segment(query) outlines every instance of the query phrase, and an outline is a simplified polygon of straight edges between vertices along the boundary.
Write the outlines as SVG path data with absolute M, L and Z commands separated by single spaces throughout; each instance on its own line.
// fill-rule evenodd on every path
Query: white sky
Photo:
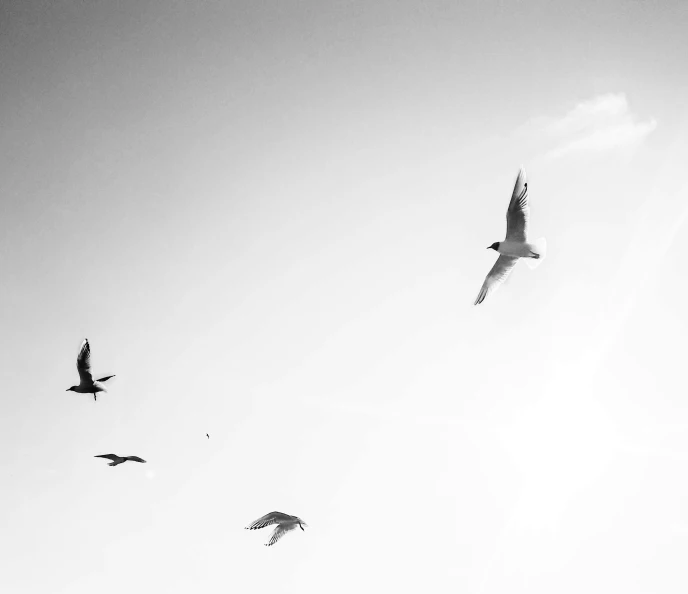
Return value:
M 688 240 L 687 4 L 680 2 L 360 2 L 32 2 L 5 2 L 0 9 L 0 374 L 0 477 L 0 591 L 13 593 L 366 592 L 578 593 L 582 592 L 685 593 L 688 584 L 683 567 L 688 548 L 688 405 L 685 398 L 686 268 L 681 248 Z M 520 164 L 528 169 L 533 237 L 547 236 L 549 257 L 535 272 L 520 264 L 505 284 L 480 307 L 471 305 L 496 255 L 485 247 L 504 237 L 506 207 Z M 99 401 L 64 390 L 78 381 L 74 360 L 84 336 L 91 342 L 94 373 L 116 375 Z M 268 529 L 248 533 L 243 527 L 272 509 L 298 515 L 310 525 L 267 549 Z M 93 455 L 113 452 L 148 459 L 112 468 Z

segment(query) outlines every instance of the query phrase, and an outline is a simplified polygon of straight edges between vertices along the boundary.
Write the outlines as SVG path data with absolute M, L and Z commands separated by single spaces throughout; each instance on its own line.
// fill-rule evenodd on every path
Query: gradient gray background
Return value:
M 679 1 L 266 2 L 50 1 L 3 1 L 0 10 L 0 472 L 0 590 L 13 593 L 250 592 L 635 593 L 684 593 L 687 589 L 688 408 L 685 386 L 688 212 L 687 3 Z M 529 174 L 533 235 L 548 237 L 549 257 L 536 272 L 520 264 L 505 285 L 477 309 L 471 305 L 496 255 L 484 247 L 503 238 L 505 209 L 520 164 Z M 78 381 L 74 360 L 82 338 L 90 339 L 95 374 L 118 374 L 98 402 L 64 390 Z M 311 526 L 266 549 L 267 531 L 246 532 L 243 526 L 272 509 L 298 515 Z M 94 454 L 142 455 L 149 463 L 110 468 Z

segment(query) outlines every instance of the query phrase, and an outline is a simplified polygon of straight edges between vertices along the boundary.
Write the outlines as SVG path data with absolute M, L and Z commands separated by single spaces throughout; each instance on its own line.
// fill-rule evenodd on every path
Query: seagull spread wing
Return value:
M 502 254 L 498 258 L 493 267 L 488 274 L 483 284 L 479 294 L 475 301 L 475 305 L 482 303 L 488 295 L 494 291 L 507 277 L 515 265 L 518 257 L 507 256 Z
M 512 241 L 525 242 L 527 239 L 528 223 L 530 212 L 528 201 L 528 190 L 525 169 L 521 167 L 514 188 L 507 212 L 507 224 L 506 241 Z
M 146 463 L 147 462 L 143 459 L 137 456 L 127 456 L 123 458 L 126 460 L 133 461 L 134 461 L 142 463 Z
M 106 455 L 97 455 L 93 457 L 97 457 L 104 458 L 111 460 L 112 461 L 116 461 L 120 459 L 120 457 L 114 454 L 108 454 Z
M 267 543 L 265 543 L 265 546 L 271 546 L 274 544 L 288 532 L 296 528 L 297 524 L 281 524 L 276 527 Z
M 92 382 L 93 378 L 92 379 L 90 360 L 90 346 L 87 339 L 84 339 L 77 357 L 77 368 L 82 384 L 85 383 L 87 384 Z
M 272 524 L 276 524 L 282 522 L 293 520 L 292 516 L 279 512 L 272 512 L 265 515 L 252 523 L 245 528 L 250 530 L 259 529 L 265 527 Z
M 114 375 L 109 375 L 111 376 L 107 376 L 100 378 L 99 378 L 95 381 L 102 382 L 106 381 L 116 376 Z

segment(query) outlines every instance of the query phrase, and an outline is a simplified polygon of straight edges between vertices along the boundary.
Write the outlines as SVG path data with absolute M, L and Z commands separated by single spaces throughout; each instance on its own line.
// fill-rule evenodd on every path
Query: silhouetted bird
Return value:
M 271 546 L 279 540 L 283 535 L 299 526 L 304 531 L 303 527 L 308 525 L 297 517 L 278 512 L 272 512 L 262 517 L 245 528 L 250 530 L 259 529 L 274 524 L 278 524 L 265 546 Z
M 488 274 L 474 304 L 479 304 L 507 278 L 519 258 L 526 258 L 539 259 L 544 258 L 546 250 L 546 243 L 543 237 L 534 244 L 527 243 L 528 221 L 530 212 L 528 200 L 528 186 L 526 179 L 525 169 L 521 166 L 507 211 L 507 228 L 505 241 L 495 242 L 486 249 L 493 249 L 500 254 L 495 264 Z
M 209 435 L 210 434 L 206 433 L 207 438 L 209 439 Z
M 108 454 L 106 455 L 99 455 L 93 456 L 111 460 L 112 462 L 107 465 L 111 466 L 115 466 L 123 463 L 127 461 L 133 461 L 141 463 L 146 463 L 146 461 L 141 458 L 137 456 L 129 456 L 121 457 L 114 454 Z
M 80 384 L 77 386 L 73 386 L 65 391 L 74 391 L 78 393 L 92 393 L 94 396 L 94 400 L 96 400 L 96 393 L 107 391 L 105 387 L 101 382 L 107 381 L 115 375 L 106 376 L 94 381 L 91 373 L 90 356 L 90 346 L 87 339 L 84 339 L 77 357 L 77 368 L 80 378 Z

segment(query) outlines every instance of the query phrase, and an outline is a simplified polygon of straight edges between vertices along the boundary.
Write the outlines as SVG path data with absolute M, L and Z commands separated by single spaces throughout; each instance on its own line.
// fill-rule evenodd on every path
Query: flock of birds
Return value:
M 496 262 L 488 274 L 475 301 L 475 305 L 482 303 L 489 294 L 493 293 L 508 276 L 520 258 L 542 260 L 545 255 L 546 246 L 544 238 L 533 244 L 528 242 L 527 236 L 529 215 L 528 191 L 525 170 L 522 166 L 519 172 L 507 211 L 507 228 L 505 241 L 492 243 L 487 249 L 493 249 L 500 254 Z M 104 382 L 116 376 L 112 375 L 93 380 L 90 358 L 91 352 L 88 339 L 84 339 L 77 357 L 77 368 L 80 378 L 80 383 L 67 389 L 74 392 L 93 395 L 96 402 L 98 393 L 107 392 Z M 269 512 L 245 528 L 251 530 L 260 529 L 270 525 L 277 525 L 265 546 L 272 546 L 286 533 L 299 527 L 303 530 L 307 524 L 298 517 L 278 512 Z M 114 454 L 103 454 L 96 457 L 110 460 L 109 466 L 116 466 L 128 461 L 147 463 L 144 459 L 137 456 L 121 456 Z

